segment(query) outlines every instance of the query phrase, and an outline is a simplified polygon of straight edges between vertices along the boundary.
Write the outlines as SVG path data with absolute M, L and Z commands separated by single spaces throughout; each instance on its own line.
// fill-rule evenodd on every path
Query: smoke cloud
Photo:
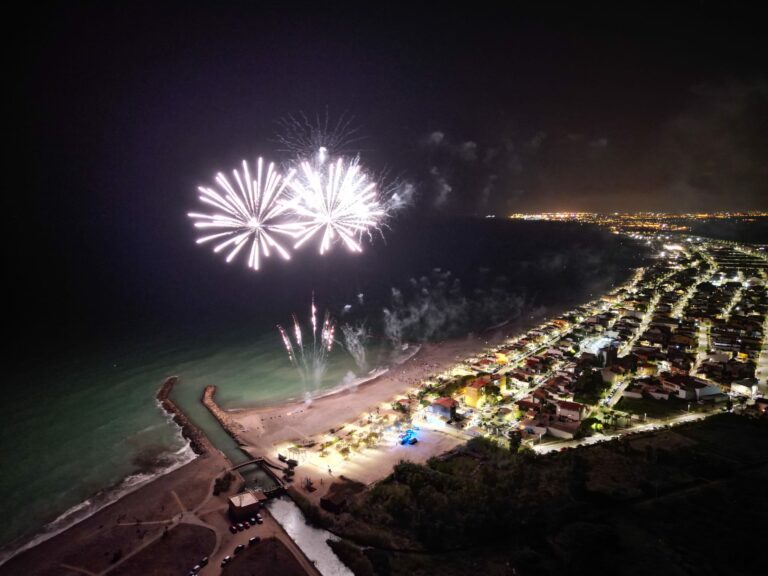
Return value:
M 487 278 L 488 271 L 482 271 L 477 275 L 482 287 L 475 288 L 468 297 L 460 280 L 449 271 L 436 268 L 429 275 L 410 279 L 408 288 L 404 291 L 392 287 L 390 304 L 383 309 L 383 327 L 385 336 L 396 349 L 405 341 L 426 341 L 456 336 L 469 330 L 488 328 L 520 317 L 526 311 L 539 315 L 543 309 L 534 309 L 532 300 L 520 293 L 510 291 L 509 281 L 503 276 L 491 280 Z
M 481 215 L 541 210 L 631 211 L 647 210 L 700 211 L 768 208 L 768 81 L 762 78 L 749 82 L 732 82 L 692 86 L 677 111 L 643 127 L 587 130 L 566 127 L 530 130 L 496 128 L 470 139 L 455 138 L 448 129 L 436 130 L 418 139 L 420 180 L 429 184 L 422 187 L 426 204 L 444 213 Z

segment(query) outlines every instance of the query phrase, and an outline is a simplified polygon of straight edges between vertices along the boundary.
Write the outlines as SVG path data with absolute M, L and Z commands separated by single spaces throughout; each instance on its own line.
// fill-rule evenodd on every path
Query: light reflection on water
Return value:
M 325 530 L 310 526 L 306 521 L 301 511 L 295 503 L 287 497 L 280 498 L 271 500 L 268 504 L 269 511 L 301 549 L 308 558 L 312 561 L 323 576 L 355 576 L 352 572 L 341 562 L 328 545 L 327 540 L 338 540 L 338 537 Z

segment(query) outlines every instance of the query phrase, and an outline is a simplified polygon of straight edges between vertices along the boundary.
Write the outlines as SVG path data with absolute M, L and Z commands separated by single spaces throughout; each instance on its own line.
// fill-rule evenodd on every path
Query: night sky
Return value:
M 92 301 L 105 302 L 98 310 L 134 311 L 152 299 L 152 286 L 162 284 L 167 292 L 189 286 L 187 272 L 201 261 L 186 214 L 195 201 L 195 187 L 238 161 L 273 151 L 276 119 L 291 113 L 352 113 L 366 138 L 360 144 L 366 162 L 415 185 L 414 206 L 400 218 L 401 226 L 413 225 L 415 219 L 539 210 L 700 210 L 768 208 L 768 86 L 762 18 L 731 2 L 717 10 L 631 7 L 622 10 L 562 13 L 548 19 L 515 6 L 499 10 L 467 4 L 458 9 L 333 4 L 191 3 L 114 7 L 72 2 L 26 14 L 8 25 L 22 33 L 12 52 L 21 66 L 12 93 L 21 101 L 7 112 L 20 130 L 10 143 L 16 160 L 8 197 L 12 226 L 3 250 L 12 279 L 9 297 L 13 329 L 21 342 L 35 333 L 65 334 L 85 315 L 94 316 Z

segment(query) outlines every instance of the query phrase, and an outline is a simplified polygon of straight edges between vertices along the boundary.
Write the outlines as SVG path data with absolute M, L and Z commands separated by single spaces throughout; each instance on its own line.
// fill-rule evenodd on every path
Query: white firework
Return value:
M 338 237 L 351 251 L 361 252 L 360 238 L 363 234 L 378 227 L 386 212 L 379 200 L 376 185 L 361 168 L 357 159 L 337 159 L 329 163 L 304 161 L 295 176 L 287 184 L 293 193 L 290 208 L 301 225 L 294 248 L 298 248 L 319 233 L 321 237 L 319 251 L 324 254 Z
M 212 214 L 188 213 L 189 217 L 196 220 L 195 227 L 202 230 L 211 230 L 215 233 L 198 238 L 197 243 L 217 242 L 212 250 L 216 253 L 227 251 L 226 261 L 230 262 L 247 246 L 248 267 L 258 271 L 262 257 L 269 257 L 272 249 L 286 259 L 290 259 L 290 254 L 277 239 L 278 234 L 295 238 L 304 227 L 296 222 L 288 210 L 285 195 L 291 174 L 284 178 L 270 161 L 264 174 L 264 160 L 258 157 L 255 179 L 251 175 L 247 161 L 242 161 L 242 172 L 233 169 L 233 177 L 236 183 L 236 188 L 224 174 L 218 173 L 215 180 L 220 190 L 203 186 L 199 187 L 200 201 L 214 208 Z
M 326 311 L 321 325 L 318 330 L 317 310 L 313 294 L 310 314 L 311 330 L 311 338 L 305 340 L 301 325 L 296 315 L 292 315 L 293 325 L 293 341 L 288 331 L 279 324 L 277 327 L 291 363 L 297 370 L 305 389 L 305 399 L 309 400 L 319 388 L 322 378 L 327 368 L 328 356 L 332 349 L 335 339 L 335 324 L 328 311 Z
M 314 118 L 308 116 L 303 112 L 293 115 L 289 115 L 278 120 L 279 131 L 276 135 L 276 141 L 281 147 L 278 151 L 287 152 L 298 158 L 304 158 L 317 154 L 319 150 L 336 155 L 345 155 L 354 153 L 358 148 L 357 144 L 364 139 L 357 125 L 353 116 L 344 112 L 334 120 L 327 108 L 324 115 L 316 114 Z

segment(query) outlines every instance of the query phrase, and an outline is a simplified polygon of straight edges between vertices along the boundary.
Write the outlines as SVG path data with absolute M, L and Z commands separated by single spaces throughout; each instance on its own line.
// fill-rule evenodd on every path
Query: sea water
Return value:
M 328 544 L 328 540 L 340 540 L 337 536 L 323 529 L 312 526 L 308 523 L 300 509 L 290 498 L 283 496 L 268 503 L 269 510 L 272 515 L 323 576 L 353 576 L 351 570 L 341 562 Z
M 349 382 L 349 375 L 357 369 L 352 359 L 340 348 L 330 353 L 328 368 L 317 387 L 305 387 L 289 361 L 276 332 L 254 336 L 223 330 L 211 330 L 208 337 L 156 337 L 89 354 L 85 351 L 77 355 L 77 360 L 63 360 L 44 368 L 31 367 L 7 385 L 0 449 L 3 463 L 0 485 L 4 522 L 0 524 L 1 561 L 22 544 L 57 533 L 146 482 L 191 460 L 195 455 L 154 396 L 168 375 L 181 377 L 171 397 L 231 460 L 242 463 L 246 458 L 200 402 L 204 387 L 212 383 L 218 387 L 216 401 L 225 408 L 265 405 L 326 393 Z

